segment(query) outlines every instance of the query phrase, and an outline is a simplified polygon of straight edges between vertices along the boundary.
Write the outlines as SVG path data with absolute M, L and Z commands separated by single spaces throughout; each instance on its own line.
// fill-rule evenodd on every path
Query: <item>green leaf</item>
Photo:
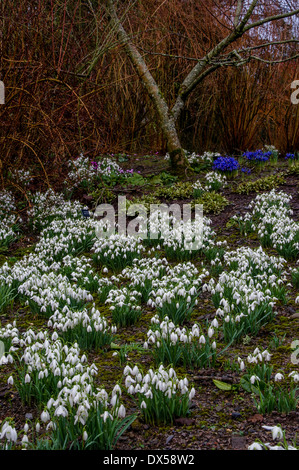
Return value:
M 232 385 L 226 383 L 215 379 L 213 379 L 213 382 L 216 386 L 218 388 L 221 390 L 226 391 L 231 391 L 232 389 Z
M 234 221 L 231 217 L 226 224 L 226 228 L 229 228 L 234 226 L 238 224 L 237 223 L 235 219 Z
M 160 177 L 155 175 L 156 176 L 151 177 L 150 179 L 150 183 L 153 184 L 160 184 L 161 186 L 162 182 L 162 181 Z
M 141 176 L 143 175 L 137 174 L 136 173 L 130 176 L 127 176 L 126 180 L 125 185 L 140 186 L 142 186 L 146 184 L 148 182 Z
M 111 342 L 110 346 L 112 350 L 113 349 L 117 349 L 117 350 L 121 349 L 121 347 L 115 343 Z
M 244 378 L 241 378 L 240 383 L 240 384 L 245 391 L 249 393 L 253 392 L 252 391 L 252 387 L 250 382 Z

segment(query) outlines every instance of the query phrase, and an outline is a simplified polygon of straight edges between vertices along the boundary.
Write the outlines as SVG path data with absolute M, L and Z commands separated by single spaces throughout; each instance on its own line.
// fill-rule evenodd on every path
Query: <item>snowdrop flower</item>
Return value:
M 22 446 L 26 447 L 25 448 L 27 447 L 29 442 L 27 434 L 24 434 L 24 435 L 21 442 L 22 442 Z
M 53 340 L 51 341 L 56 341 L 58 339 L 58 335 L 57 332 L 54 332 L 52 335 L 51 339 Z
M 17 440 L 17 434 L 16 430 L 12 426 L 7 423 L 9 422 L 5 422 L 2 427 L 0 435 L 0 439 L 6 438 L 8 441 L 13 442 L 15 443 Z
M 277 382 L 283 380 L 284 378 L 283 374 L 279 373 L 277 373 L 274 378 L 275 382 Z
M 282 446 L 277 445 L 275 446 L 271 446 L 270 444 L 266 444 L 269 450 L 276 450 L 278 451 L 283 450 L 287 450 Z
M 13 385 L 14 383 L 14 381 L 13 376 L 10 376 L 7 381 L 7 382 L 9 385 Z
M 123 374 L 124 375 L 132 374 L 132 370 L 130 366 L 126 366 L 124 369 Z
M 281 428 L 282 427 L 276 426 L 265 426 L 264 424 L 263 428 L 267 430 L 272 431 L 272 436 L 273 440 L 280 439 L 284 438 L 283 437 L 283 432 Z
M 113 389 L 112 392 L 112 396 L 116 394 L 117 394 L 121 395 L 122 391 L 121 393 L 121 389 L 119 385 L 120 384 L 116 384 Z
M 55 430 L 56 428 L 56 424 L 52 421 L 50 421 L 47 426 L 46 429 L 47 431 L 53 429 Z
M 251 376 L 250 380 L 251 384 L 253 384 L 257 381 L 260 381 L 260 378 L 258 376 L 254 375 L 252 376 Z
M 145 397 L 148 398 L 152 399 L 153 397 L 153 395 L 151 389 L 148 390 L 148 391 L 144 393 Z
M 58 416 L 66 417 L 68 416 L 68 412 L 66 408 L 64 406 L 60 405 L 59 405 L 57 409 L 55 411 L 54 415 L 60 417 Z
M 259 443 L 258 442 L 254 442 L 254 443 L 248 446 L 248 450 L 263 450 L 263 446 Z
M 0 358 L 0 365 L 4 365 L 8 363 L 7 357 L 4 355 Z
M 41 421 L 45 423 L 50 420 L 50 416 L 48 411 L 44 410 L 41 414 Z
M 134 382 L 135 384 L 135 380 L 132 377 L 128 375 L 125 380 L 125 385 L 127 388 L 131 386 Z
M 292 377 L 295 383 L 299 382 L 299 373 L 296 371 L 292 371 L 289 375 L 289 377 Z
M 266 350 L 265 349 L 262 353 L 262 355 L 265 361 L 269 361 L 271 360 L 271 356 L 273 356 Z
M 118 418 L 125 418 L 126 414 L 126 411 L 124 405 L 120 405 L 119 409 L 118 410 Z
M 110 402 L 111 406 L 113 407 L 117 404 L 118 400 L 118 395 L 116 394 L 114 394 L 111 399 Z
M 132 385 L 130 385 L 128 389 L 128 393 L 130 394 L 134 394 L 135 392 L 135 387 Z
M 113 418 L 111 414 L 107 411 L 106 411 L 100 416 L 102 417 L 104 422 L 106 422 L 106 421 L 109 417 L 112 421 L 113 419 Z
M 204 335 L 201 335 L 199 339 L 199 343 L 201 344 L 205 344 L 206 343 L 206 339 L 205 339 Z

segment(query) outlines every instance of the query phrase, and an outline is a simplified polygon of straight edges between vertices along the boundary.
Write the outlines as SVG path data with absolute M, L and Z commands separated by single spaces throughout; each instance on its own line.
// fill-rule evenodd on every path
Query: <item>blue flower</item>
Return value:
M 286 160 L 289 159 L 294 159 L 295 158 L 295 154 L 291 153 L 287 153 L 285 158 Z
M 235 158 L 231 157 L 224 157 L 220 156 L 214 160 L 213 166 L 213 170 L 216 170 L 225 172 L 229 172 L 233 171 L 238 170 L 240 166 L 238 162 Z
M 251 172 L 251 170 L 249 168 L 243 167 L 241 168 L 241 172 L 248 174 L 252 173 Z
M 244 152 L 243 157 L 244 157 L 248 160 L 252 161 L 263 162 L 268 161 L 272 153 L 271 151 L 265 152 L 264 152 L 261 150 L 255 150 L 257 151 L 248 152 L 250 151 Z

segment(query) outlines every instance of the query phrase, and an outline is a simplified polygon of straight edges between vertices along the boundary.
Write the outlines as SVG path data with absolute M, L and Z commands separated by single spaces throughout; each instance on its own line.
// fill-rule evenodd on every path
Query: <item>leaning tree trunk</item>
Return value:
M 120 41 L 124 46 L 126 52 L 133 64 L 153 103 L 160 123 L 162 133 L 165 138 L 173 172 L 180 175 L 188 168 L 189 164 L 184 151 L 182 148 L 176 127 L 174 117 L 167 104 L 155 80 L 151 74 L 147 66 L 142 57 L 130 39 L 119 19 L 116 12 L 114 4 L 114 0 L 106 0 L 107 11 L 112 27 L 116 32 Z

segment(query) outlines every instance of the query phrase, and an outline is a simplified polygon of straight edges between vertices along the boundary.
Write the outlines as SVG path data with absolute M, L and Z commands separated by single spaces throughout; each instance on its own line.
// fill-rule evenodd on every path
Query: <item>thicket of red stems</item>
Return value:
M 75 158 L 82 152 L 93 157 L 104 152 L 130 152 L 165 151 L 165 146 L 151 102 L 133 67 L 111 31 L 101 2 L 74 0 L 6 0 L 1 7 L 1 80 L 5 83 L 6 103 L 0 107 L 1 170 L 13 167 L 25 167 L 34 164 L 48 177 L 70 158 Z M 222 152 L 232 152 L 255 149 L 264 144 L 274 144 L 281 152 L 297 150 L 299 146 L 299 107 L 290 102 L 292 80 L 299 79 L 298 64 L 294 61 L 273 66 L 256 60 L 242 67 L 222 67 L 208 77 L 190 96 L 179 122 L 180 136 L 183 147 L 191 151 L 215 150 Z M 227 7 L 222 16 L 215 10 L 215 1 L 170 0 L 166 2 L 151 0 L 135 3 L 123 19 L 124 26 L 131 34 L 170 106 L 174 101 L 179 86 L 197 58 L 201 57 L 227 33 L 230 2 L 221 2 Z M 265 30 L 268 36 L 284 39 L 290 31 L 288 23 L 281 21 Z M 251 34 L 237 43 L 234 47 L 246 47 L 268 39 Z M 261 56 L 267 59 L 279 56 L 278 47 L 263 51 Z M 129 2 L 121 2 L 119 12 L 121 16 Z M 295 46 L 289 45 L 287 53 Z

